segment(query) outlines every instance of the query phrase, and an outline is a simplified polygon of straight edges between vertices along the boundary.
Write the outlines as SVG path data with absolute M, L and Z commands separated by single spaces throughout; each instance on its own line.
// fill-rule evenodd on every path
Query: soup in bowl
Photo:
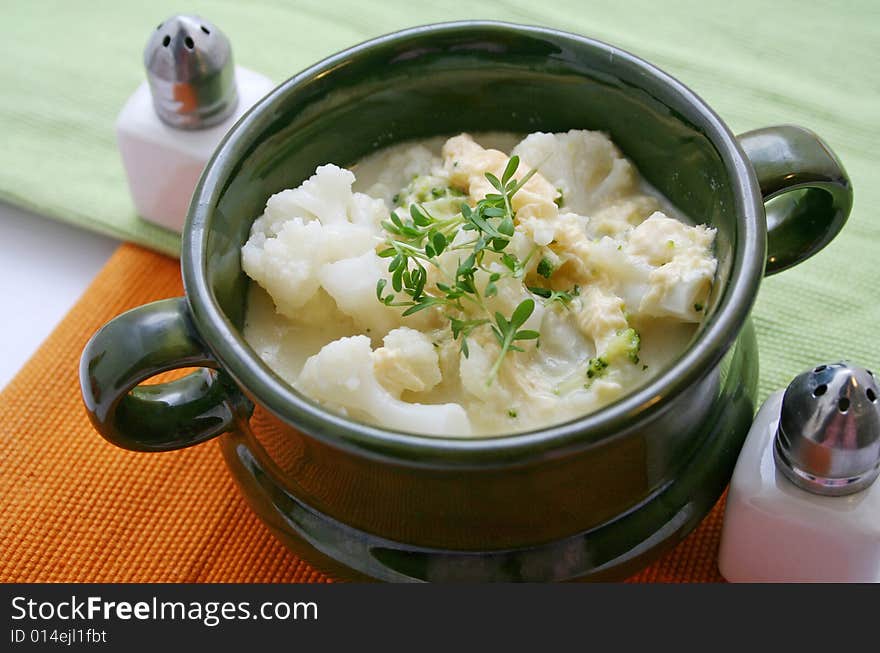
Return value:
M 252 280 L 244 337 L 270 367 L 302 393 L 343 414 L 389 428 L 442 436 L 472 437 L 526 431 L 567 421 L 598 409 L 653 378 L 683 352 L 703 316 L 717 264 L 713 251 L 715 229 L 687 224 L 668 200 L 649 187 L 605 134 L 583 129 L 556 134 L 535 132 L 522 139 L 503 134 L 475 139 L 468 134 L 387 148 L 346 170 L 328 163 L 297 187 L 271 196 L 242 250 L 242 268 Z
M 758 353 L 749 314 L 762 277 L 795 264 L 822 248 L 841 228 L 851 206 L 851 189 L 843 168 L 825 144 L 811 132 L 786 125 L 735 136 L 701 99 L 666 73 L 614 46 L 554 30 L 489 22 L 462 22 L 414 28 L 360 44 L 313 66 L 280 85 L 242 118 L 223 141 L 202 175 L 191 205 L 180 258 L 187 297 L 157 302 L 121 315 L 102 328 L 85 348 L 80 369 L 84 400 L 95 427 L 106 439 L 131 450 L 166 451 L 218 437 L 226 460 L 251 506 L 290 548 L 323 570 L 344 578 L 390 580 L 548 580 L 620 578 L 646 564 L 687 534 L 711 508 L 727 483 L 755 407 Z M 313 398 L 298 377 L 270 361 L 247 318 L 259 310 L 259 265 L 246 254 L 272 197 L 305 183 L 327 165 L 358 170 L 388 147 L 472 134 L 477 145 L 484 134 L 568 134 L 573 132 L 603 133 L 637 172 L 646 194 L 702 231 L 702 258 L 714 268 L 690 306 L 689 331 L 673 355 L 656 361 L 624 337 L 617 365 L 648 365 L 651 373 L 602 405 L 517 428 L 494 419 L 479 433 L 480 407 L 466 411 L 471 434 L 383 425 L 382 416 L 349 409 L 340 393 Z M 475 378 L 491 391 L 517 355 L 536 356 L 535 340 L 550 348 L 556 341 L 528 323 L 539 305 L 580 329 L 568 313 L 593 298 L 574 290 L 577 256 L 551 246 L 558 232 L 530 241 L 546 250 L 538 260 L 489 231 L 488 276 L 477 284 L 488 318 L 448 312 L 436 318 L 459 361 L 484 362 Z M 369 310 L 396 310 L 396 318 L 420 301 L 412 275 L 395 284 L 391 256 L 380 255 L 425 220 L 411 211 L 380 219 L 373 254 L 383 262 L 375 277 L 358 271 L 342 278 L 369 287 Z M 514 145 L 494 176 L 503 187 L 479 196 L 469 186 L 493 182 L 479 169 L 465 187 L 453 181 L 441 195 L 467 194 L 450 217 L 478 212 L 500 236 L 511 236 L 502 205 L 477 210 L 480 201 L 546 162 L 520 154 L 518 165 L 503 181 Z M 485 286 L 509 246 L 523 272 L 525 292 L 499 308 Z M 632 234 L 654 214 L 625 219 L 629 225 L 611 234 L 583 234 L 613 257 L 632 246 Z M 583 349 L 566 353 L 580 385 L 590 385 L 590 360 L 603 357 L 586 327 L 578 333 Z M 330 317 L 311 357 L 342 337 L 365 338 L 372 358 L 381 347 L 404 349 L 404 338 L 372 341 L 372 333 L 330 333 L 339 326 Z M 168 385 L 139 385 L 158 371 L 193 366 L 204 368 Z M 684 240 L 645 238 L 645 251 L 658 249 L 652 272 Z M 504 419 L 515 421 L 531 400 L 525 391 L 514 405 L 485 402 Z M 608 331 L 615 338 L 649 319 L 650 303 Z M 504 328 L 495 316 L 526 334 L 502 357 Z M 465 325 L 453 334 L 451 321 L 483 320 L 464 341 Z M 416 381 L 390 373 L 404 400 Z M 310 298 L 290 304 L 284 319 L 295 321 Z M 351 368 L 357 363 L 346 349 L 334 364 Z M 332 273 L 318 287 L 331 298 Z M 442 290 L 434 277 L 428 292 L 439 297 Z M 270 318 L 279 307 L 269 292 Z M 547 167 L 540 175 L 556 191 Z M 304 290 L 294 282 L 281 295 Z M 515 233 L 526 216 L 513 216 Z M 455 403 L 423 398 L 421 404 Z

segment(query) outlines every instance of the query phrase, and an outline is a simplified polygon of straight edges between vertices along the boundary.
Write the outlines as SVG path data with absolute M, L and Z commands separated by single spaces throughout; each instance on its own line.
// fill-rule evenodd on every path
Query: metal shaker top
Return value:
M 880 391 L 876 378 L 866 369 L 843 362 L 819 366 L 796 377 L 785 391 L 774 448 L 776 466 L 796 485 L 813 493 L 831 496 L 838 496 L 857 492 L 869 486 L 880 474 Z
M 171 126 L 184 129 L 198 129 L 213 126 L 223 121 L 235 110 L 238 100 L 231 46 L 227 37 L 213 24 L 197 16 L 178 15 L 161 22 L 153 32 L 144 49 L 144 62 L 156 112 L 162 121 Z

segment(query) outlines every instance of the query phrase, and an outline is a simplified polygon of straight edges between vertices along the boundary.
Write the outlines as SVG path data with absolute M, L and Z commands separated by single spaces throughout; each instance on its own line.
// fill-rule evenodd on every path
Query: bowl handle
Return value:
M 197 444 L 232 429 L 236 420 L 248 417 L 253 406 L 224 372 L 216 371 L 217 363 L 196 331 L 185 298 L 175 298 L 150 303 L 121 314 L 102 327 L 85 346 L 80 363 L 80 380 L 83 399 L 89 416 L 96 429 L 105 439 L 123 448 L 138 451 L 167 451 Z M 202 368 L 180 379 L 156 385 L 138 385 L 160 372 L 186 367 Z
M 830 242 L 839 232 L 847 220 L 852 206 L 853 192 L 850 180 L 841 162 L 828 146 L 812 131 L 792 125 L 780 125 L 747 132 L 738 137 L 740 144 L 754 167 L 766 208 L 768 236 L 768 255 L 765 267 L 765 275 L 771 275 L 795 265 L 815 254 Z

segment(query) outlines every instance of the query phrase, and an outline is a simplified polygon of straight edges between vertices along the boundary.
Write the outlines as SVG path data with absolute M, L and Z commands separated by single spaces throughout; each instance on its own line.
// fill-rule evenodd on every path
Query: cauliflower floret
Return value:
M 536 167 L 553 188 L 558 188 L 562 193 L 562 206 L 577 213 L 588 215 L 609 202 L 633 191 L 637 181 L 636 171 L 606 135 L 600 132 L 584 130 L 570 130 L 569 132 L 554 134 L 538 132 L 529 135 L 513 149 L 512 154 L 517 155 L 530 167 Z
M 506 251 L 517 257 L 521 261 L 526 260 L 536 244 L 533 239 L 528 233 L 526 229 L 522 229 L 517 225 L 514 234 Z
M 269 235 L 268 218 L 262 217 L 254 223 L 251 236 L 242 249 L 242 266 L 245 273 L 263 287 L 271 296 L 280 314 L 296 319 L 299 309 L 318 291 L 319 283 L 316 272 L 324 264 L 353 254 L 372 250 L 375 245 L 375 238 L 369 229 L 346 222 L 324 225 L 317 221 L 304 222 L 302 218 L 289 219 L 278 227 L 276 235 Z
M 671 261 L 658 267 L 652 267 L 643 257 L 631 255 L 623 245 L 607 236 L 584 247 L 580 254 L 583 258 L 583 265 L 593 276 L 594 282 L 599 282 L 623 300 L 627 310 L 635 314 L 656 317 L 674 317 L 683 321 L 700 322 L 702 309 L 714 278 L 716 263 L 709 250 L 701 247 L 683 247 L 673 257 Z
M 641 301 L 639 307 L 639 312 L 651 316 L 662 317 L 671 316 L 685 322 L 701 322 L 702 314 L 714 277 L 717 263 L 711 256 L 677 256 L 670 262 L 654 270 L 649 276 L 650 288 Z
M 595 212 L 591 217 L 587 231 L 590 236 L 596 238 L 603 236 L 620 237 L 658 210 L 660 205 L 657 199 L 648 195 L 638 195 L 638 196 L 617 201 Z
M 388 217 L 388 210 L 385 202 L 361 193 L 353 193 L 351 188 L 356 179 L 352 171 L 329 164 L 317 167 L 315 174 L 296 188 L 282 191 L 268 198 L 263 218 L 263 230 L 269 236 L 275 235 L 285 222 L 293 218 L 299 218 L 306 222 L 316 220 L 325 225 L 352 223 L 367 227 L 378 236 L 381 222 Z
M 352 318 L 357 326 L 374 337 L 381 337 L 400 323 L 400 309 L 387 306 L 377 300 L 376 293 L 377 282 L 381 278 L 387 278 L 386 267 L 381 259 L 374 251 L 370 250 L 357 257 L 347 258 L 323 265 L 316 274 L 316 280 L 335 301 L 340 311 Z
M 462 386 L 466 393 L 481 401 L 497 405 L 506 405 L 510 403 L 511 399 L 510 393 L 497 378 L 492 384 L 487 383 L 493 366 L 499 354 L 500 350 L 496 343 L 489 341 L 488 337 L 483 337 L 487 332 L 481 331 L 469 338 L 468 345 L 469 352 L 466 358 L 462 352 L 459 362 L 459 373 Z
M 268 198 L 264 214 L 271 229 L 291 218 L 298 217 L 308 220 L 318 220 L 324 224 L 328 224 L 348 221 L 348 208 L 351 197 L 351 186 L 355 179 L 354 173 L 331 164 L 318 167 L 313 176 L 306 180 L 297 188 L 284 190 Z
M 591 246 L 589 263 L 594 274 L 601 281 L 604 286 L 623 299 L 626 309 L 632 312 L 639 307 L 644 296 L 649 289 L 650 283 L 649 279 L 652 269 L 647 263 L 635 257 L 630 256 L 625 252 L 622 244 L 609 237 L 603 237 Z
M 451 185 L 466 189 L 471 199 L 475 201 L 482 199 L 489 193 L 498 193 L 486 178 L 485 173 L 490 172 L 500 179 L 508 163 L 510 157 L 502 152 L 491 149 L 485 149 L 476 143 L 467 133 L 448 139 L 442 150 L 446 169 Z M 517 211 L 518 218 L 529 216 L 554 217 L 558 211 L 554 201 L 558 196 L 558 190 L 537 172 L 529 180 L 512 198 L 512 208 Z M 532 168 L 521 161 L 514 178 L 518 180 L 525 176 Z
M 667 216 L 660 211 L 656 211 L 629 233 L 628 241 L 625 249 L 628 254 L 642 258 L 653 266 L 658 267 L 671 261 L 678 256 L 684 256 L 700 258 L 709 255 L 716 231 L 703 225 L 697 226 L 690 226 Z
M 374 362 L 369 339 L 365 336 L 354 336 L 338 339 L 324 346 L 318 353 L 307 360 L 296 382 L 297 389 L 315 400 L 368 416 L 373 421 L 389 428 L 411 432 L 449 436 L 466 436 L 472 432 L 466 412 L 460 405 L 453 403 L 433 405 L 404 402 L 396 398 L 378 382 L 374 370 Z
M 517 232 L 528 236 L 535 245 L 542 246 L 548 246 L 554 239 L 556 234 L 557 220 L 549 220 L 531 216 L 526 218 L 518 220 L 516 228 Z
M 517 219 L 517 230 L 529 236 L 537 246 L 548 246 L 555 240 L 560 240 L 560 247 L 564 249 L 570 247 L 577 247 L 577 242 L 588 242 L 587 231 L 587 225 L 591 222 L 589 218 L 568 212 L 558 213 L 549 217 L 529 215 Z
M 339 327 L 346 325 L 351 329 L 355 328 L 353 321 L 347 316 L 340 312 L 335 302 L 324 289 L 319 288 L 308 301 L 301 306 L 294 317 L 288 319 L 294 324 L 314 328 L 320 328 L 325 325 L 332 325 Z
M 440 384 L 433 391 L 439 390 L 454 393 L 459 390 L 459 373 L 460 343 L 451 337 L 447 327 L 429 332 L 429 338 L 432 338 L 432 343 L 437 342 L 436 350 L 438 355 L 438 362 L 442 379 Z
M 626 249 L 627 253 L 657 267 L 651 271 L 648 280 L 649 287 L 637 306 L 640 313 L 658 317 L 670 316 L 688 322 L 699 322 L 702 317 L 702 310 L 713 281 L 717 263 L 711 252 L 716 230 L 705 226 L 688 226 L 659 212 L 655 212 L 631 232 Z
M 619 332 L 628 328 L 628 324 L 624 311 L 624 301 L 616 295 L 605 291 L 596 286 L 592 286 L 580 295 L 580 301 L 572 302 L 576 308 L 575 319 L 578 327 L 582 333 L 593 341 L 597 352 L 604 352 L 610 343 Z
M 583 219 L 571 214 L 562 214 L 557 222 L 554 241 L 550 246 L 562 262 L 560 268 L 563 276 L 568 277 L 572 282 L 582 286 L 587 284 L 600 283 L 622 297 L 628 306 L 637 305 L 647 288 L 647 281 L 651 268 L 645 263 L 627 255 L 618 241 L 609 237 L 604 237 L 596 241 L 589 238 L 585 232 Z
M 368 228 L 374 233 L 379 235 L 381 231 L 381 222 L 389 217 L 388 207 L 382 199 L 374 198 L 362 193 L 353 193 L 351 202 L 349 206 L 349 219 L 354 224 L 363 226 Z
M 548 244 L 563 262 L 570 262 L 568 273 L 574 272 L 578 281 L 583 281 L 593 276 L 590 263 L 590 253 L 593 247 L 593 243 L 587 235 L 585 229 L 588 219 L 571 213 L 564 213 L 559 215 L 555 221 L 548 221 L 544 231 L 534 227 L 532 222 L 524 223 L 525 229 L 532 229 L 537 244 L 543 244 L 552 229 L 552 237 Z
M 558 206 L 553 202 L 546 201 L 546 197 L 541 197 L 529 198 L 525 195 L 520 202 L 516 200 L 525 189 L 525 187 L 517 192 L 512 201 L 512 206 L 516 211 L 516 222 L 529 218 L 544 220 L 553 220 L 558 214 Z
M 281 314 L 296 320 L 302 308 L 314 295 L 320 284 L 317 273 L 322 265 L 371 251 L 379 241 L 377 237 L 379 225 L 388 213 L 383 201 L 350 191 L 355 178 L 351 172 L 333 165 L 317 167 L 316 173 L 297 188 L 283 191 L 269 198 L 263 215 L 254 222 L 249 239 L 242 249 L 242 266 L 246 274 L 267 290 Z
M 419 392 L 431 390 L 442 380 L 437 351 L 429 338 L 422 332 L 406 327 L 400 327 L 389 332 L 383 339 L 384 346 L 376 349 L 373 353 L 374 369 L 379 382 L 394 395 L 399 397 L 404 390 Z
M 533 299 L 532 295 L 526 290 L 520 279 L 509 277 L 503 277 L 496 282 L 497 293 L 493 296 L 484 299 L 489 315 L 493 315 L 497 312 L 509 317 L 524 300 Z M 534 303 L 534 308 L 528 319 L 520 328 L 524 330 L 539 330 L 546 310 L 543 304 L 539 301 Z M 477 275 L 477 285 L 482 288 L 488 281 L 488 275 L 483 271 L 479 271 Z M 501 272 L 505 269 L 494 263 L 490 270 L 497 272 Z

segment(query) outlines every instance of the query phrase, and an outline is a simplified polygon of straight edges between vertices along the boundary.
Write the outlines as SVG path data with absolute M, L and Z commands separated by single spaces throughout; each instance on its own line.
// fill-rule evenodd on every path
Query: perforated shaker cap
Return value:
M 229 40 L 215 25 L 200 17 L 191 15 L 176 15 L 160 23 L 153 32 L 144 49 L 144 63 L 155 109 L 161 120 L 171 126 L 184 129 L 198 129 L 213 126 L 223 121 L 235 110 L 238 100 L 231 46 Z
M 841 362 L 818 366 L 796 377 L 786 389 L 783 399 L 779 425 L 775 439 L 774 454 L 777 467 L 796 485 L 813 493 L 831 496 L 850 494 L 868 487 L 880 474 L 880 389 L 874 375 L 864 368 Z

